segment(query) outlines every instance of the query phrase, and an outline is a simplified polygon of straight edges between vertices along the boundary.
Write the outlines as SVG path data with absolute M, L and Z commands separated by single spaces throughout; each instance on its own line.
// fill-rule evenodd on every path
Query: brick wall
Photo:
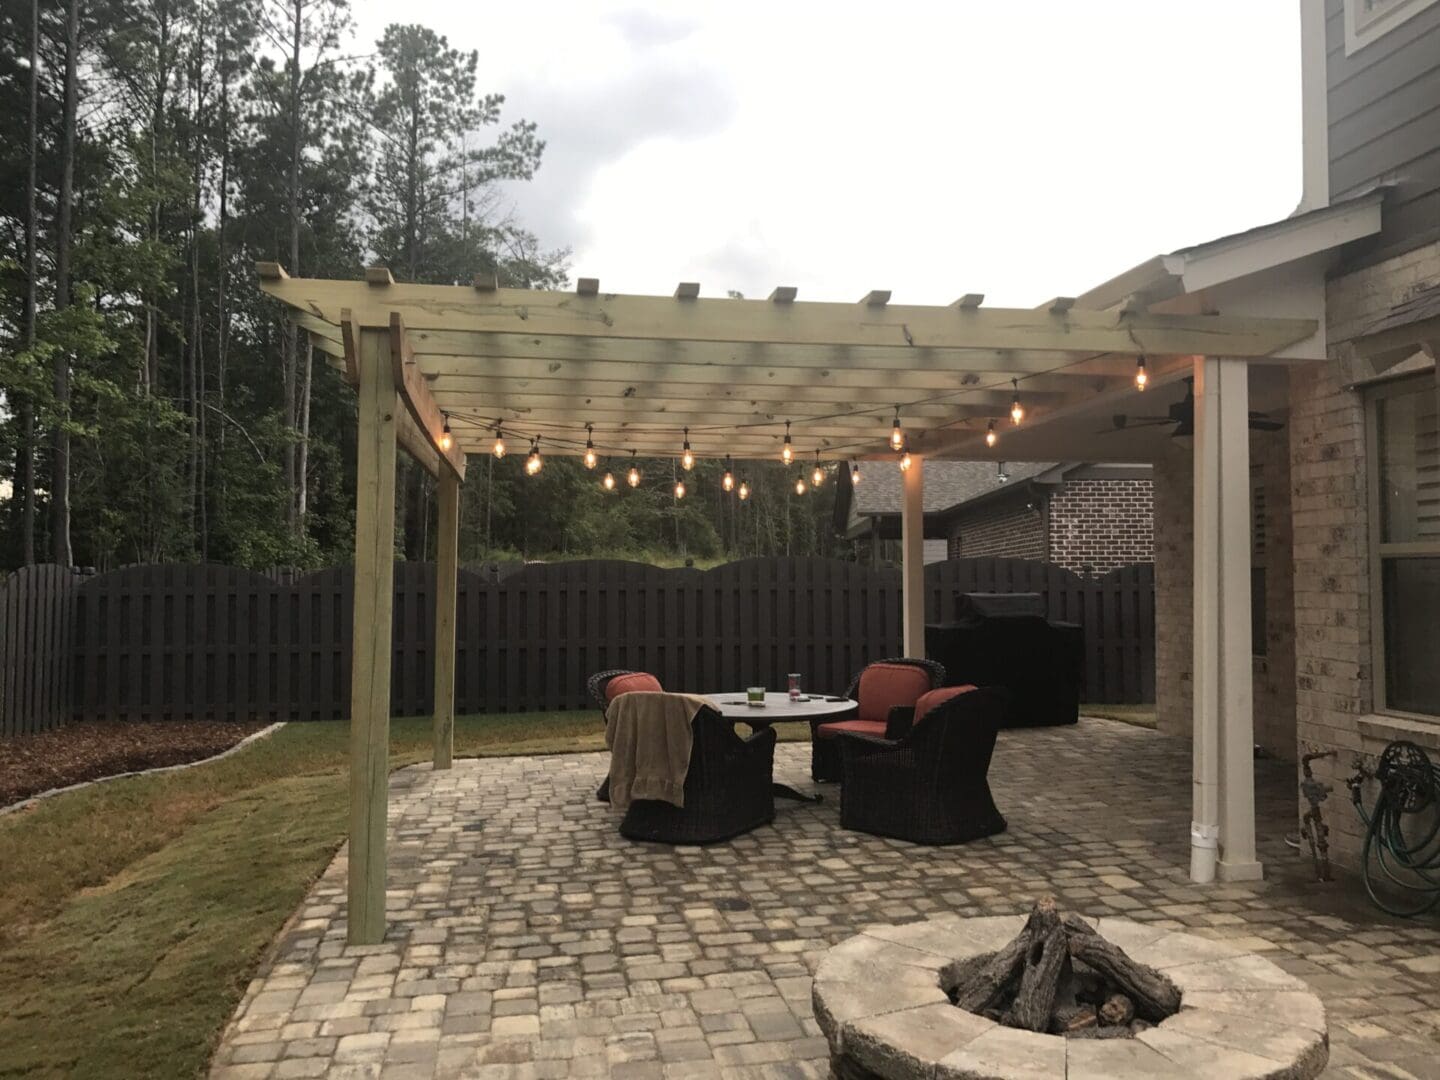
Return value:
M 1275 756 L 1288 760 L 1296 759 L 1296 708 L 1288 435 L 1284 433 L 1251 433 L 1252 473 L 1264 496 L 1264 548 L 1253 560 L 1266 569 L 1265 634 L 1266 655 L 1255 657 L 1253 668 L 1254 731 L 1256 743 Z M 1154 464 L 1156 612 L 1156 687 L 1158 727 L 1169 734 L 1190 735 L 1193 719 L 1193 459 L 1190 451 L 1171 442 Z
M 1078 573 L 1090 569 L 1097 575 L 1122 566 L 1151 562 L 1154 556 L 1154 514 L 1153 483 L 1152 479 L 1077 479 L 1068 481 L 1049 498 L 1049 561 Z
M 1193 655 L 1193 546 L 1191 525 L 1193 518 L 1193 461 L 1190 452 L 1169 439 L 1153 463 L 1156 635 L 1156 693 L 1157 723 L 1160 731 L 1187 736 L 1192 729 Z
M 1044 525 L 1037 496 L 1033 504 L 1023 498 L 998 500 L 960 514 L 952 525 L 949 540 L 949 554 L 951 558 L 999 557 L 1032 559 L 1042 561 L 1046 558 Z

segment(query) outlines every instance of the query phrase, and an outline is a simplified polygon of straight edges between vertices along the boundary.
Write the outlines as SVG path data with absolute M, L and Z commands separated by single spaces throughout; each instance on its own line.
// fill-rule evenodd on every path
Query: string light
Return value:
M 539 448 L 540 436 L 536 436 L 532 442 L 530 450 L 525 463 L 525 471 L 532 476 L 537 474 L 543 469 L 543 460 Z
M 791 464 L 793 460 L 793 447 L 790 432 L 791 421 L 786 420 L 785 425 L 786 429 L 782 445 L 781 456 L 782 462 L 787 465 Z
M 798 497 L 804 495 L 806 491 L 806 484 L 803 476 L 797 476 L 795 481 L 794 488 L 795 493 Z
M 857 461 L 852 460 L 850 464 L 850 480 L 852 487 L 858 485 L 861 481 L 861 474 L 860 467 Z
M 586 424 L 587 438 L 583 460 L 586 469 L 592 470 L 596 467 L 598 460 L 593 441 L 593 425 Z
M 684 470 L 689 471 L 693 470 L 695 463 L 695 459 L 688 438 L 688 427 L 683 429 L 684 433 L 684 437 L 681 460 L 681 465 Z
M 751 490 L 747 480 L 742 479 L 739 484 L 737 494 L 739 499 L 742 501 L 748 500 Z
M 453 438 L 448 418 L 448 414 L 442 414 L 444 420 L 439 442 L 440 449 L 444 452 L 448 453 L 451 449 L 453 445 Z
M 635 461 L 636 450 L 631 450 L 632 460 L 630 466 L 627 472 L 627 483 L 632 488 L 638 488 L 641 482 L 641 474 Z
M 1014 425 L 1020 425 L 1025 415 L 1025 411 L 1020 401 L 1018 394 L 1018 379 L 1012 379 L 1012 387 L 1014 387 L 1014 396 L 1010 412 L 1011 418 Z
M 615 477 L 612 472 L 607 469 L 602 478 L 601 483 L 602 488 L 606 491 L 613 491 L 616 485 Z
M 1137 390 L 1144 391 L 1148 384 L 1148 374 L 1146 368 L 1145 358 L 1142 354 L 1137 360 L 1135 379 L 1135 383 Z
M 901 471 L 909 471 L 913 462 L 908 446 L 908 441 L 904 446 L 899 464 Z
M 725 470 L 722 477 L 721 485 L 723 490 L 728 493 L 734 489 L 735 485 L 735 480 L 733 475 L 731 458 L 727 454 Z
M 686 493 L 686 488 L 683 480 L 676 480 L 674 487 L 674 496 L 676 500 L 683 499 Z
M 502 430 L 497 424 L 495 430 L 495 438 L 492 449 L 492 452 L 495 458 L 500 459 L 505 457 L 507 450 Z
M 989 422 L 985 437 L 985 443 L 988 448 L 994 448 L 998 441 L 998 433 L 996 432 L 994 419 Z
M 889 440 L 892 451 L 899 452 L 904 448 L 905 442 L 905 437 L 902 430 L 898 403 L 895 407 L 895 413 L 892 425 L 892 429 Z
M 812 486 L 818 488 L 822 485 L 825 478 L 825 473 L 821 465 L 818 448 L 815 452 L 815 466 L 811 474 Z

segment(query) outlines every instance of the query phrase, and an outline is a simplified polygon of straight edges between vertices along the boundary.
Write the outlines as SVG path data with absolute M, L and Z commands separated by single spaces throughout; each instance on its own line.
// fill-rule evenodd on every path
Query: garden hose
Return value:
M 1407 741 L 1394 741 L 1385 748 L 1373 773 L 1357 762 L 1357 773 L 1347 781 L 1352 800 L 1366 828 L 1361 860 L 1366 889 L 1375 905 L 1389 914 L 1406 918 L 1426 913 L 1440 904 L 1440 787 L 1440 767 L 1433 765 L 1421 747 Z M 1366 813 L 1361 788 L 1372 776 L 1381 787 L 1374 809 Z M 1377 864 L 1384 876 L 1378 881 L 1374 871 Z M 1390 899 L 1382 899 L 1382 890 L 1390 894 Z

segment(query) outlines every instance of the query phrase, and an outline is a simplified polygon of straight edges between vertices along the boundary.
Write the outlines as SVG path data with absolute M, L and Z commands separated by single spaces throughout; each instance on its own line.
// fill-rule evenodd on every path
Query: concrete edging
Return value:
M 48 798 L 121 779 L 139 777 L 183 770 L 218 761 L 237 753 L 252 743 L 271 734 L 287 724 L 281 720 L 253 733 L 220 753 L 193 761 L 141 770 L 115 774 L 44 791 L 0 808 L 0 817 L 11 813 L 20 811 Z

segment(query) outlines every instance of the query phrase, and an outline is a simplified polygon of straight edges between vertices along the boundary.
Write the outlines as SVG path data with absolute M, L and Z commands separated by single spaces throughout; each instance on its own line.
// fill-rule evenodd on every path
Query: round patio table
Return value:
M 811 695 L 802 700 L 792 702 L 786 692 L 766 692 L 764 708 L 748 705 L 745 691 L 708 695 L 718 705 L 723 716 L 735 722 L 743 722 L 755 729 L 764 729 L 781 722 L 804 722 L 837 717 L 856 708 L 859 703 L 849 698 L 834 696 Z M 775 796 L 807 802 L 823 802 L 823 795 L 808 796 L 785 784 L 773 782 L 772 786 Z

